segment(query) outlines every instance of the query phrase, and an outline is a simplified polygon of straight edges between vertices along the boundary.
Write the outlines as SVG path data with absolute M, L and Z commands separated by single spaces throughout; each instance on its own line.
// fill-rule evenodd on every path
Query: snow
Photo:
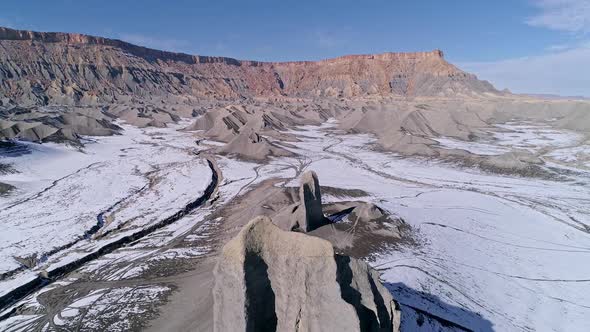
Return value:
M 580 141 L 584 136 L 570 131 L 554 129 L 547 125 L 541 125 L 518 122 L 509 122 L 505 124 L 496 125 L 496 127 L 502 129 L 495 132 L 494 135 L 498 145 L 514 148 L 520 148 L 535 152 L 544 148 L 549 148 L 566 147 L 574 145 Z
M 580 163 L 577 165 L 585 167 L 590 168 L 590 145 L 579 145 L 581 146 L 576 146 L 557 149 L 545 155 L 547 157 L 552 158 L 555 160 L 567 163 Z
M 302 168 L 315 170 L 323 186 L 362 190 L 369 193 L 368 200 L 401 217 L 412 227 L 415 244 L 402 246 L 380 253 L 369 262 L 382 273 L 384 283 L 402 305 L 405 329 L 414 330 L 418 321 L 423 320 L 422 329 L 452 331 L 447 321 L 479 331 L 585 331 L 590 310 L 590 265 L 584 264 L 590 255 L 590 187 L 579 184 L 588 181 L 578 165 L 547 164 L 564 170 L 568 181 L 553 181 L 496 175 L 472 169 L 456 168 L 437 160 L 402 157 L 372 150 L 375 138 L 369 135 L 341 135 L 332 119 L 319 127 L 305 126 L 289 131 L 302 139 L 290 150 L 301 153 L 302 158 L 275 158 L 263 165 L 217 156 L 218 165 L 223 171 L 217 204 L 224 204 L 264 180 L 275 177 L 291 178 Z M 100 138 L 82 154 L 69 148 L 48 146 L 59 151 L 65 171 L 45 175 L 42 169 L 29 169 L 21 174 L 20 192 L 0 202 L 0 206 L 5 207 L 33 195 L 56 180 L 84 167 L 77 175 L 71 175 L 50 189 L 49 194 L 10 208 L 28 221 L 22 226 L 4 215 L 4 221 L 29 230 L 30 240 L 18 234 L 9 240 L 21 245 L 20 252 L 31 253 L 46 245 L 39 232 L 45 232 L 56 241 L 70 241 L 96 222 L 96 215 L 105 211 L 106 224 L 100 231 L 117 230 L 100 240 L 82 240 L 58 257 L 51 257 L 43 266 L 51 268 L 63 265 L 171 214 L 201 193 L 212 177 L 209 168 L 194 152 L 197 147 L 191 134 L 170 129 L 137 129 L 128 127 L 121 137 Z M 134 243 L 94 260 L 79 270 L 106 284 L 124 283 L 145 273 L 152 264 L 179 259 L 192 259 L 209 253 L 208 234 L 223 219 L 208 220 L 213 207 L 204 207 Z M 467 142 L 449 138 L 438 138 L 440 145 L 486 155 L 502 153 L 514 148 L 525 149 L 565 163 L 584 160 L 586 151 L 578 135 L 531 124 L 509 123 L 499 128 L 493 141 Z M 65 326 L 87 309 L 84 329 L 100 328 L 95 318 L 118 321 L 111 329 L 131 329 L 129 317 L 146 313 L 149 309 L 145 306 L 169 291 L 165 286 L 147 285 L 139 288 L 127 287 L 97 289 L 80 297 L 48 319 Z M 39 315 L 20 315 L 1 322 L 0 330 L 25 330 L 28 323 Z M 27 270 L 14 279 L 2 281 L 1 286 L 5 291 L 36 274 Z M 40 209 L 45 198 L 47 207 L 62 206 L 66 210 L 45 215 Z M 33 165 L 35 158 L 50 158 L 34 153 L 24 156 Z M 441 320 L 425 318 L 422 310 Z M 1 260 L 3 269 L 16 267 Z M 300 180 L 294 179 L 286 185 L 296 186 Z M 30 166 L 14 161 L 15 168 Z M 107 175 L 113 178 L 106 181 L 96 180 Z M 29 298 L 29 306 L 40 305 Z M 127 163 L 115 163 L 120 158 Z
M 509 123 L 496 125 L 494 131 L 492 129 L 493 139 L 482 139 L 475 141 L 466 141 L 450 137 L 440 137 L 432 139 L 438 142 L 441 148 L 448 149 L 458 149 L 467 151 L 471 153 L 485 156 L 500 155 L 509 152 L 513 149 L 523 149 L 533 153 L 543 153 L 544 156 L 560 161 L 567 162 L 575 162 L 580 160 L 590 166 L 590 146 L 581 144 L 584 138 L 583 135 L 565 130 L 554 129 L 547 125 L 543 125 L 515 122 L 507 122 Z
M 73 261 L 128 233 L 150 225 L 172 215 L 202 195 L 211 180 L 211 171 L 206 161 L 198 155 L 192 134 L 176 131 L 181 125 L 163 129 L 155 128 L 141 129 L 125 125 L 123 135 L 91 138 L 94 143 L 88 144 L 82 152 L 63 146 L 51 144 L 33 145 L 32 153 L 11 159 L 11 165 L 21 173 L 1 175 L 0 181 L 12 184 L 19 189 L 14 195 L 0 198 L 0 222 L 4 226 L 0 236 L 0 273 L 8 272 L 21 266 L 13 257 L 29 257 L 36 254 L 38 259 L 45 259 L 45 268 L 55 268 Z M 24 271 L 17 276 L 0 281 L 0 295 L 34 276 L 36 272 Z M 118 231 L 100 240 L 86 239 L 85 234 L 97 225 L 101 226 L 99 235 L 111 230 Z M 42 255 L 63 246 L 72 246 L 48 258 Z
M 0 321 L 0 330 L 6 332 L 24 332 L 29 331 L 28 324 L 42 317 L 41 315 L 20 315 L 16 316 L 10 317 L 4 320 Z
M 77 309 L 69 309 L 69 308 L 64 310 L 60 313 L 61 317 L 67 318 L 71 318 L 75 317 L 80 314 L 80 311 Z
M 386 252 L 370 263 L 381 271 L 387 286 L 404 306 L 407 328 L 412 329 L 411 321 L 420 315 L 414 308 L 420 309 L 452 322 L 478 331 L 527 331 L 532 330 L 587 331 L 587 316 L 590 312 L 590 266 L 584 263 L 590 256 L 590 238 L 587 228 L 590 224 L 590 187 L 579 185 L 575 174 L 569 181 L 558 182 L 490 174 L 471 169 L 458 169 L 434 160 L 398 157 L 392 154 L 376 152 L 367 147 L 375 140 L 367 135 L 350 135 L 331 147 L 337 137 L 331 134 L 325 139 L 317 139 L 323 131 L 316 129 L 315 133 L 306 132 L 303 141 L 297 144 L 298 151 L 314 160 L 307 168 L 316 171 L 322 185 L 368 191 L 372 195 L 371 200 L 386 210 L 402 217 L 414 229 L 417 245 L 407 246 Z M 571 144 L 570 136 L 555 135 L 561 145 Z M 536 140 L 519 138 L 523 145 L 538 144 Z M 554 135 L 543 131 L 543 136 Z M 535 131 L 527 127 L 518 129 Z M 296 185 L 297 179 L 289 184 Z
M 96 324 L 99 321 L 107 321 L 111 320 L 109 330 L 127 330 L 131 329 L 131 325 L 130 317 L 140 315 L 150 311 L 154 302 L 164 294 L 170 291 L 168 287 L 153 285 L 135 287 L 124 287 L 108 289 L 102 289 L 96 290 L 72 304 L 58 314 L 53 317 L 55 325 L 66 326 L 73 323 L 81 311 L 85 311 L 85 320 L 79 323 L 83 330 L 94 330 L 101 326 Z
M 455 138 L 445 137 L 441 137 L 439 138 L 433 138 L 433 140 L 437 141 L 443 148 L 448 149 L 458 149 L 467 151 L 474 154 L 483 155 L 500 155 L 511 150 L 508 148 L 482 142 L 472 142 L 460 140 Z

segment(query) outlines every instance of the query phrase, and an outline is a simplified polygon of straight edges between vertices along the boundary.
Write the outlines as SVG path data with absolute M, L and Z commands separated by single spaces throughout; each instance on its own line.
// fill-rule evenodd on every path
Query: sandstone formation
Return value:
M 222 251 L 215 269 L 214 304 L 214 331 L 399 331 L 400 313 L 389 292 L 380 284 L 377 272 L 373 270 L 364 262 L 335 254 L 330 243 L 324 240 L 299 233 L 283 231 L 273 225 L 268 217 L 257 217 L 247 224 L 236 237 L 226 244 Z
M 8 193 L 12 190 L 14 189 L 14 187 L 10 185 L 0 182 L 0 197 L 7 194 Z M 3 164 L 0 164 L 0 169 L 1 171 L 1 167 L 2 169 Z
M 320 237 L 331 242 L 337 252 L 357 258 L 364 258 L 388 250 L 403 241 L 411 241 L 409 227 L 402 218 L 391 214 L 374 204 L 357 201 L 353 202 L 341 202 L 324 205 L 324 212 L 332 222 L 309 233 L 309 235 Z
M 198 56 L 160 51 L 137 46 L 121 41 L 76 34 L 31 32 L 0 28 L 0 60 L 1 100 L 22 105 L 92 103 L 114 102 L 126 96 L 147 97 L 159 96 L 164 97 L 186 95 L 202 98 L 229 98 L 263 96 L 330 97 L 348 97 L 366 95 L 432 96 L 498 93 L 488 82 L 480 81 L 473 75 L 464 72 L 445 61 L 441 51 L 410 53 L 387 53 L 375 55 L 355 55 L 320 61 L 286 62 L 280 63 L 236 60 L 230 58 Z
M 321 192 L 319 182 L 317 175 L 314 171 L 306 171 L 301 177 L 299 191 L 299 203 L 292 208 L 292 219 L 290 227 L 291 230 L 298 230 L 304 232 L 309 232 L 330 222 L 324 217 L 322 210 Z

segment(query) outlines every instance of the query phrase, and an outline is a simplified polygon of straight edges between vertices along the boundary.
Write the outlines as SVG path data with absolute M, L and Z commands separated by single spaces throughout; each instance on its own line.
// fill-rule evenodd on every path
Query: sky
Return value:
M 429 0 L 380 0 L 348 1 L 299 0 L 201 1 L 175 0 L 162 1 L 148 0 L 113 0 L 91 1 L 69 0 L 3 0 L 0 15 L 0 26 L 29 30 L 75 32 L 120 39 L 147 47 L 193 54 L 226 56 L 241 59 L 269 61 L 315 60 L 350 54 L 443 50 L 446 59 L 463 69 L 490 81 L 499 89 L 507 88 L 514 92 L 590 97 L 590 0 L 455 0 L 451 1 Z

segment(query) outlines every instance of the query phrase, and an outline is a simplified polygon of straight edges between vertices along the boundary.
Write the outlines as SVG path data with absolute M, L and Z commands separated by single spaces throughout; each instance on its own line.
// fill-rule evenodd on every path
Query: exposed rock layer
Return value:
M 59 104 L 111 102 L 130 95 L 141 97 L 184 95 L 199 97 L 227 98 L 280 95 L 313 97 L 318 96 L 347 97 L 363 95 L 434 96 L 453 94 L 479 94 L 489 92 L 498 93 L 488 82 L 480 81 L 473 75 L 464 72 L 445 61 L 441 51 L 410 53 L 391 53 L 347 56 L 321 61 L 283 62 L 279 63 L 235 60 L 230 58 L 198 56 L 160 51 L 133 45 L 122 41 L 76 34 L 31 32 L 0 28 L 0 72 L 2 99 L 4 103 L 29 104 Z

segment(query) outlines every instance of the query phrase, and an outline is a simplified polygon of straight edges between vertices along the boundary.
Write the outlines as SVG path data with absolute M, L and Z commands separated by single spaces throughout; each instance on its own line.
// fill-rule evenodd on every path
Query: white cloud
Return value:
M 123 40 L 133 44 L 155 49 L 168 51 L 181 52 L 186 49 L 190 46 L 189 42 L 185 40 L 171 39 L 158 38 L 139 34 L 133 34 L 121 33 L 118 37 Z
M 321 48 L 332 48 L 340 44 L 340 40 L 333 34 L 326 31 L 321 30 L 317 30 L 313 32 L 313 37 L 314 39 L 316 44 Z
M 535 5 L 539 8 L 540 12 L 536 15 L 528 19 L 526 23 L 532 26 L 548 28 L 553 30 L 566 31 L 576 33 L 585 33 L 590 32 L 590 0 L 535 0 Z
M 3 27 L 10 28 L 14 28 L 15 26 L 15 25 L 12 20 L 11 20 L 4 18 L 0 17 L 0 26 Z
M 462 69 L 475 74 L 481 79 L 489 80 L 499 89 L 507 88 L 516 93 L 526 93 L 555 94 L 567 96 L 585 96 L 590 97 L 590 45 L 582 44 L 574 48 L 541 55 L 488 62 L 477 62 L 458 64 Z
M 552 45 L 546 48 L 547 51 L 556 52 L 567 50 L 572 48 L 572 46 L 568 44 L 555 44 L 557 45 Z

